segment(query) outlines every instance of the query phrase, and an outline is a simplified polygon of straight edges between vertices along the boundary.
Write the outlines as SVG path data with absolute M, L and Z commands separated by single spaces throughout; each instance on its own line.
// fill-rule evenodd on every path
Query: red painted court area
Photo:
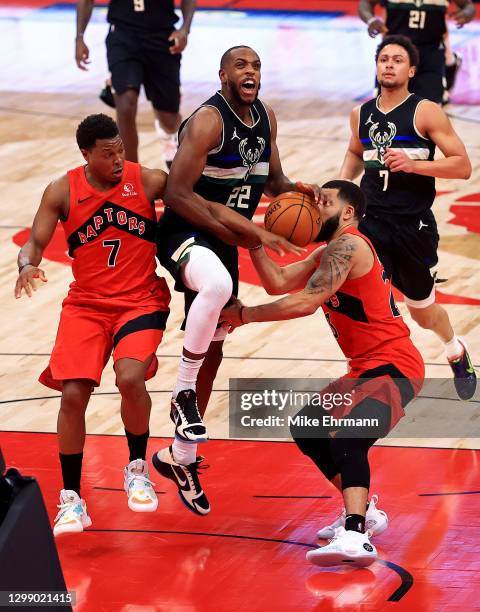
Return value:
M 82 534 L 56 539 L 68 589 L 77 591 L 76 611 L 152 611 L 185 612 L 285 610 L 417 610 L 422 612 L 479 610 L 480 564 L 478 549 L 480 530 L 480 480 L 478 469 L 479 451 L 440 449 L 374 447 L 370 454 L 372 469 L 372 491 L 380 495 L 379 507 L 389 513 L 390 527 L 374 540 L 380 560 L 367 569 L 337 568 L 322 570 L 305 562 L 305 553 L 316 544 L 316 531 L 338 513 L 340 502 L 337 494 L 292 443 L 215 440 L 202 447 L 210 466 L 201 479 L 213 510 L 207 517 L 197 517 L 184 508 L 172 483 L 153 473 L 160 506 L 155 514 L 135 514 L 128 509 L 123 488 L 123 467 L 127 462 L 126 442 L 122 437 L 89 435 L 85 449 L 83 493 L 94 525 Z M 39 480 L 52 521 L 55 515 L 61 483 L 55 434 L 3 432 L 1 443 L 8 465 L 19 468 L 25 475 L 34 475 Z M 166 444 L 165 439 L 151 439 L 149 453 Z

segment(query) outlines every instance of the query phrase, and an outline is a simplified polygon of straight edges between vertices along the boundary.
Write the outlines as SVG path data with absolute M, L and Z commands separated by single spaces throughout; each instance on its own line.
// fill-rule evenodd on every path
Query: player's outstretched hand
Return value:
M 368 25 L 368 33 L 370 37 L 375 38 L 379 34 L 384 35 L 388 33 L 388 29 L 384 22 L 381 18 L 377 17 L 377 18 L 371 20 Z
M 32 297 L 32 290 L 35 291 L 37 290 L 35 279 L 37 279 L 43 282 L 47 282 L 47 279 L 43 270 L 37 267 L 28 265 L 27 267 L 23 268 L 19 275 L 15 285 L 15 289 L 14 294 L 16 299 L 20 298 L 23 290 L 24 290 L 28 297 Z
M 87 66 L 90 62 L 89 57 L 89 50 L 82 37 L 77 37 L 75 43 L 75 60 L 78 68 L 84 71 L 88 70 Z
M 230 333 L 235 328 L 240 326 L 244 324 L 241 316 L 241 312 L 244 305 L 242 303 L 238 298 L 232 297 L 233 302 L 222 310 L 220 316 L 220 321 L 222 325 L 227 327 Z
M 275 234 L 266 230 L 261 230 L 260 239 L 264 247 L 271 249 L 281 256 L 285 255 L 285 253 L 293 253 L 297 255 L 302 255 L 307 251 L 304 248 L 296 246 L 283 237 Z
M 300 192 L 305 194 L 309 196 L 314 200 L 315 204 L 318 204 L 320 199 L 321 189 L 317 184 L 304 183 L 298 180 L 295 184 L 296 189 Z
M 414 172 L 414 160 L 410 159 L 405 153 L 398 149 L 388 148 L 384 156 L 385 163 L 391 172 L 398 172 L 400 171 L 408 173 Z

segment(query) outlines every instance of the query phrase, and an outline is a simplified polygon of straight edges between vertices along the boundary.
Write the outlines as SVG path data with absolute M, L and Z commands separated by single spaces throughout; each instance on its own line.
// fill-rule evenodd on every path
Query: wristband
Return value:
M 375 16 L 371 17 L 367 22 L 367 26 L 370 26 L 374 21 L 381 20 L 379 17 Z
M 259 249 L 263 247 L 263 243 L 261 243 L 253 247 L 249 247 L 248 250 L 250 251 L 254 251 Z
M 76 39 L 83 39 L 84 37 L 84 32 L 80 32 L 76 35 Z
M 26 263 L 24 264 L 18 268 L 18 273 L 20 274 L 23 269 L 27 266 L 31 266 L 36 267 L 32 265 L 34 264 L 28 263 Z

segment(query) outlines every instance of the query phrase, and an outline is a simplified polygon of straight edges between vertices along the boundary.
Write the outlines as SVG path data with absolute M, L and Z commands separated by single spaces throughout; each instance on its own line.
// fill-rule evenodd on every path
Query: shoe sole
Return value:
M 208 442 L 209 439 L 207 434 L 204 436 L 193 439 L 191 439 L 184 437 L 180 435 L 175 431 L 175 435 L 174 437 L 178 440 L 182 442 L 194 444 L 201 443 L 199 444 Z
M 128 500 L 128 506 L 131 511 L 138 513 L 149 513 L 154 512 L 157 510 L 158 506 L 158 500 L 150 505 L 137 505 L 133 503 L 130 503 L 130 500 Z
M 328 567 L 338 565 L 352 565 L 358 567 L 366 567 L 374 563 L 377 559 L 377 555 L 346 555 L 345 553 L 337 552 L 333 552 L 318 554 L 318 551 L 309 551 L 306 556 L 308 562 L 321 567 Z
M 169 464 L 167 464 L 159 460 L 155 452 L 152 457 L 152 464 L 157 471 L 164 477 L 172 481 L 177 487 L 177 492 L 180 499 L 185 507 L 190 511 L 198 516 L 205 516 L 194 507 L 189 504 L 181 494 L 182 491 L 177 481 Z M 211 511 L 209 510 L 207 514 Z
M 93 524 L 89 516 L 84 522 L 82 526 L 80 523 L 80 530 L 77 525 L 75 529 L 69 528 L 56 531 L 54 527 L 53 533 L 54 537 L 63 536 L 73 534 L 71 535 L 77 534 L 83 532 L 86 528 L 91 526 Z

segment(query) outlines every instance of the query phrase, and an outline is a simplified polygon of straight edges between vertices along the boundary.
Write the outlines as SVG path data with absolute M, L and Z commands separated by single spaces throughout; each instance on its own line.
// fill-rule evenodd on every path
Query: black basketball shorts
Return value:
M 177 113 L 180 105 L 180 66 L 181 54 L 172 55 L 169 51 L 170 44 L 168 40 L 171 31 L 153 32 L 139 32 L 123 26 L 112 24 L 106 39 L 107 59 L 112 81 L 112 87 L 117 94 L 122 94 L 128 89 L 134 89 L 139 93 L 142 83 L 147 98 L 157 110 L 166 112 Z
M 214 252 L 219 258 L 227 270 L 232 280 L 233 285 L 232 294 L 238 297 L 239 282 L 238 251 L 236 247 L 225 244 L 214 236 L 199 230 L 191 230 L 175 232 L 170 231 L 167 223 L 160 222 L 157 237 L 157 256 L 162 266 L 167 269 L 175 281 L 175 290 L 184 293 L 185 299 L 185 317 L 187 316 L 191 305 L 197 293 L 184 285 L 181 274 L 181 266 L 188 260 L 190 248 L 194 245 L 202 246 Z
M 414 307 L 425 307 L 432 303 L 434 280 L 431 270 L 438 262 L 437 252 L 439 239 L 435 218 L 430 209 L 418 218 L 400 219 L 392 217 L 387 219 L 368 214 L 362 220 L 358 229 L 370 239 L 387 273 L 391 277 L 393 285 L 403 293 L 408 304 Z

